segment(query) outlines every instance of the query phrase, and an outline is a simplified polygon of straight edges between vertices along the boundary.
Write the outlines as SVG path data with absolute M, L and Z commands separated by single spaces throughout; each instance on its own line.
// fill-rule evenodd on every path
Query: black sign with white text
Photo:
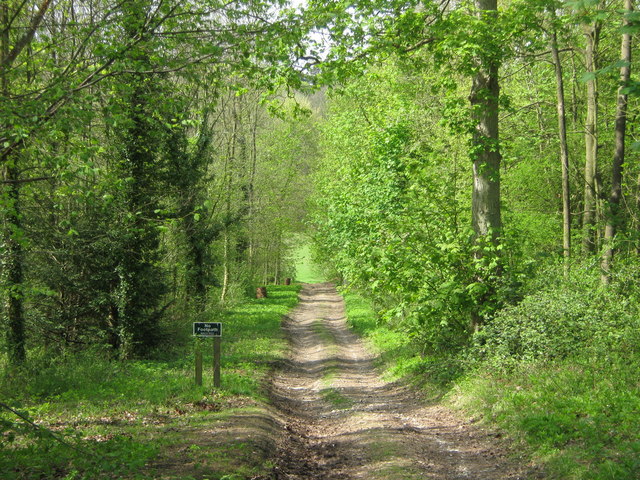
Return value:
M 218 322 L 193 322 L 193 335 L 200 337 L 221 337 L 222 329 L 222 323 Z

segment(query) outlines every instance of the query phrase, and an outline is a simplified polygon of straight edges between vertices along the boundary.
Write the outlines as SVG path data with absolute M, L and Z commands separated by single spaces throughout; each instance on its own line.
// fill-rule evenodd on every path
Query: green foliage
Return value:
M 460 387 L 488 406 L 489 416 L 518 430 L 566 478 L 621 478 L 638 476 L 637 443 L 632 437 L 638 394 L 632 371 L 638 365 L 637 208 L 629 200 L 614 243 L 617 250 L 610 286 L 601 287 L 593 258 L 576 261 L 567 280 L 558 269 L 545 267 L 561 254 L 560 192 L 554 71 L 545 57 L 550 34 L 556 31 L 564 70 L 569 131 L 583 131 L 584 80 L 599 81 L 598 148 L 602 159 L 611 157 L 614 131 L 601 122 L 614 116 L 620 32 L 637 32 L 638 15 L 595 0 L 568 2 L 520 0 L 503 5 L 497 15 L 478 15 L 472 2 L 438 4 L 413 1 L 310 2 L 305 10 L 284 9 L 284 2 L 135 2 L 43 2 L 42 19 L 28 2 L 6 2 L 6 15 L 1 15 L 0 204 L 2 282 L 0 328 L 12 332 L 0 346 L 19 365 L 24 337 L 32 360 L 5 373 L 0 391 L 27 412 L 51 420 L 71 409 L 78 418 L 108 409 L 150 409 L 193 401 L 204 392 L 190 384 L 187 319 L 221 319 L 218 301 L 243 304 L 227 318 L 227 375 L 221 397 L 238 395 L 259 398 L 261 376 L 280 353 L 279 317 L 294 301 L 293 290 L 269 286 L 269 301 L 241 302 L 248 290 L 293 275 L 292 232 L 304 229 L 306 202 L 319 145 L 323 158 L 316 174 L 317 192 L 312 222 L 318 256 L 325 258 L 328 275 L 373 299 L 373 310 L 350 311 L 350 322 L 373 341 L 395 374 L 429 377 L 441 387 L 458 378 L 465 359 L 470 379 Z M 499 244 L 474 240 L 470 227 L 472 124 L 468 100 L 471 78 L 482 64 L 500 64 L 500 145 L 504 229 Z M 52 439 L 2 416 L 0 441 L 18 457 L 16 476 L 99 477 L 105 469 L 124 475 L 154 452 L 146 444 L 116 437 L 100 443 L 76 437 L 73 441 L 100 450 L 107 462 L 102 467 L 86 463 Z M 341 80 L 324 117 L 307 100 L 285 98 L 283 85 L 300 91 L 303 78 L 313 72 L 316 83 Z M 572 228 L 578 227 L 584 183 L 579 164 L 584 138 L 570 134 Z M 580 53 L 586 25 L 595 22 L 602 28 L 598 72 L 584 75 Z M 638 198 L 638 166 L 631 156 L 625 163 L 624 196 Z M 631 80 L 628 129 L 636 137 L 637 82 Z M 332 34 L 330 49 L 316 38 L 305 43 L 304 36 L 314 31 Z M 600 161 L 601 193 L 607 196 L 610 165 Z M 113 362 L 113 357 L 134 355 L 156 361 Z M 318 273 L 299 268 L 299 279 L 320 280 Z M 631 24 L 620 29 L 623 14 Z
M 455 86 L 441 86 L 447 94 L 442 98 L 438 87 L 425 94 L 430 76 L 408 78 L 402 68 L 390 63 L 348 86 L 333 104 L 324 126 L 323 146 L 324 160 L 318 176 L 317 213 L 314 219 L 317 230 L 316 239 L 321 254 L 338 272 L 343 280 L 375 298 L 381 317 L 393 327 L 402 330 L 427 352 L 457 352 L 466 345 L 472 322 L 491 317 L 500 306 L 518 296 L 517 289 L 527 265 L 515 247 L 517 240 L 505 235 L 501 246 L 475 241 L 471 231 L 468 211 L 470 186 L 458 163 L 465 156 L 466 142 L 452 138 L 443 129 L 444 121 L 456 129 L 456 119 L 436 120 L 424 117 L 425 108 L 434 111 L 448 103 L 457 93 Z
M 40 17 L 28 3 L 7 3 L 2 18 L 2 87 L 0 107 L 0 168 L 13 167 L 11 180 L 0 185 L 2 228 L 23 249 L 0 249 L 3 265 L 16 265 L 14 278 L 1 284 L 1 295 L 15 299 L 13 310 L 1 310 L 1 326 L 16 325 L 14 335 L 7 337 L 9 350 L 27 338 L 27 346 L 40 344 L 43 337 L 51 350 L 82 349 L 94 344 L 109 344 L 118 356 L 148 356 L 163 338 L 153 335 L 170 308 L 201 311 L 219 280 L 217 239 L 223 229 L 233 223 L 238 249 L 237 274 L 230 282 L 250 284 L 255 280 L 254 262 L 247 254 L 285 257 L 282 241 L 275 247 L 265 242 L 249 246 L 245 230 L 252 228 L 268 237 L 282 235 L 282 224 L 301 214 L 284 215 L 283 184 L 297 185 L 286 177 L 303 162 L 296 158 L 303 135 L 295 135 L 299 124 L 285 114 L 287 128 L 271 128 L 272 140 L 257 145 L 257 116 L 267 117 L 262 99 L 278 103 L 277 88 L 300 80 L 290 66 L 290 46 L 299 41 L 300 31 L 290 27 L 290 18 L 273 10 L 273 3 L 165 2 L 160 5 L 144 0 L 129 2 L 43 3 Z M 236 97 L 252 92 L 245 109 L 254 111 L 255 127 L 246 116 L 239 119 L 243 136 L 234 134 L 224 149 L 215 124 L 229 109 L 219 101 L 222 92 L 233 90 Z M 229 171 L 216 157 L 233 157 L 233 173 L 250 171 L 249 153 L 253 154 L 254 172 L 269 163 L 268 182 L 233 181 L 230 189 L 219 189 L 218 178 L 227 179 Z M 247 206 L 270 194 L 283 199 L 259 210 Z M 275 154 L 283 139 L 289 141 L 289 152 L 279 157 Z M 265 279 L 283 269 L 280 264 L 265 267 Z M 264 151 L 269 162 L 257 162 L 257 149 Z M 226 200 L 239 206 L 222 213 Z M 235 191 L 243 192 L 245 198 L 236 198 Z
M 295 279 L 300 282 L 307 283 L 318 283 L 326 280 L 321 270 L 321 267 L 314 261 L 314 257 L 312 251 L 312 246 L 307 238 L 300 236 L 295 240 L 298 244 L 295 250 L 294 256 L 295 268 Z
M 343 295 L 345 300 L 347 319 L 350 326 L 367 340 L 373 349 L 379 356 L 379 361 L 388 376 L 395 379 L 402 378 L 411 380 L 430 390 L 432 395 L 440 395 L 463 372 L 461 361 L 454 355 L 425 353 L 425 348 L 409 336 L 401 329 L 390 327 L 388 323 L 381 319 L 375 310 L 370 300 L 352 291 L 344 291 Z
M 569 278 L 563 279 L 562 274 L 553 268 L 539 273 L 540 287 L 517 304 L 501 310 L 474 338 L 474 347 L 471 351 L 471 357 L 486 360 L 507 366 L 525 362 L 562 360 L 579 355 L 606 358 L 610 355 L 636 352 L 633 344 L 636 338 L 637 319 L 640 313 L 634 294 L 600 286 L 599 272 L 591 270 L 583 266 L 574 266 Z M 620 290 L 629 284 L 618 277 Z
M 381 363 L 389 375 L 411 379 L 421 384 L 433 395 L 445 394 L 450 403 L 501 428 L 545 466 L 549 478 L 600 479 L 633 479 L 639 475 L 637 431 L 640 427 L 637 414 L 640 405 L 637 372 L 640 361 L 638 312 L 637 262 L 623 262 L 610 289 L 600 288 L 598 270 L 588 265 L 574 265 L 570 277 L 565 280 L 561 266 L 546 269 L 524 287 L 528 293 L 519 304 L 503 309 L 474 336 L 474 343 L 466 357 L 426 354 L 400 330 L 392 328 L 377 316 L 371 302 L 352 292 L 345 292 L 348 321 L 354 329 L 368 339 L 380 356 Z
M 269 286 L 267 299 L 256 299 L 246 300 L 233 308 L 231 315 L 225 316 L 225 363 L 234 375 L 223 387 L 231 394 L 240 394 L 260 398 L 263 394 L 260 383 L 264 375 L 284 353 L 285 345 L 280 326 L 282 318 L 297 302 L 297 294 L 300 285 L 291 286 Z
M 35 437 L 31 434 L 31 440 L 28 446 L 20 448 L 5 448 L 6 453 L 10 452 L 10 455 L 3 455 L 0 461 L 0 469 L 4 472 L 2 477 L 11 480 L 24 480 L 34 478 L 50 478 L 81 479 L 85 478 L 106 479 L 126 476 L 142 468 L 157 452 L 157 447 L 135 441 L 127 436 L 119 436 L 99 442 L 90 442 L 90 446 L 84 446 L 83 450 L 75 451 L 67 445 L 61 444 L 54 439 L 45 435 Z
M 637 415 L 639 392 L 634 373 L 638 367 L 638 352 L 631 356 L 612 353 L 603 358 L 593 357 L 572 358 L 551 363 L 521 364 L 508 374 L 489 369 L 475 374 L 460 383 L 452 396 L 452 401 L 474 414 L 484 415 L 486 419 L 496 423 L 515 438 L 524 442 L 547 467 L 550 478 L 601 479 L 633 479 L 639 475 L 637 431 L 640 426 Z
M 637 431 L 640 427 L 636 413 L 640 404 L 636 373 L 640 359 L 638 295 L 636 261 L 623 262 L 609 287 L 601 287 L 598 269 L 587 263 L 573 265 L 569 276 L 565 278 L 560 267 L 544 270 L 527 288 L 529 292 L 519 304 L 504 309 L 474 337 L 468 376 L 457 385 L 451 397 L 453 401 L 475 413 L 479 413 L 520 439 L 546 464 L 552 478 L 599 479 L 632 479 L 639 475 Z

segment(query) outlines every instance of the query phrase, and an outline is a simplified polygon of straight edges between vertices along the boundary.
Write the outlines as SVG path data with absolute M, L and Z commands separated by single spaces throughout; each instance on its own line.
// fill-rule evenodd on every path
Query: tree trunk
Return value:
M 198 222 L 195 222 L 193 214 L 189 214 L 187 218 L 190 224 L 189 226 L 184 228 L 188 244 L 187 261 L 189 262 L 186 283 L 186 293 L 194 302 L 197 308 L 203 308 L 206 304 L 207 289 L 206 280 L 206 262 L 205 258 L 206 254 L 206 248 L 201 237 L 202 233 L 199 229 Z
M 280 280 L 280 273 L 281 261 L 280 252 L 279 248 L 276 252 L 275 267 L 273 281 L 274 285 L 278 285 Z
M 228 290 L 229 282 L 229 242 L 229 235 L 228 228 L 225 228 L 224 234 L 223 257 L 223 274 L 220 301 L 221 304 L 225 303 Z
M 233 128 L 230 140 L 228 146 L 228 152 L 225 164 L 225 171 L 227 187 L 226 202 L 226 216 L 224 230 L 223 272 L 223 277 L 222 288 L 220 298 L 220 303 L 225 303 L 230 280 L 230 267 L 231 257 L 230 252 L 229 223 L 231 216 L 231 198 L 233 186 L 233 166 L 236 160 L 236 148 L 239 124 L 238 120 L 236 100 L 234 98 L 233 107 Z
M 621 44 L 621 60 L 626 63 L 620 69 L 620 85 L 618 90 L 615 123 L 615 148 L 612 165 L 611 191 L 609 197 L 604 238 L 605 248 L 601 264 L 603 272 L 601 281 L 606 284 L 610 279 L 610 270 L 614 252 L 613 240 L 621 220 L 620 215 L 620 206 L 622 194 L 623 167 L 625 155 L 625 144 L 627 109 L 627 95 L 623 90 L 629 82 L 630 76 L 631 48 L 631 35 L 623 32 Z M 624 8 L 627 12 L 631 12 L 633 8 L 632 0 L 625 0 Z M 625 26 L 629 23 L 626 17 L 623 22 Z
M 478 259 L 488 254 L 484 247 L 489 244 L 497 247 L 502 229 L 500 195 L 500 168 L 501 158 L 499 142 L 499 83 L 498 78 L 500 50 L 490 38 L 488 45 L 483 45 L 483 50 L 477 61 L 477 70 L 474 77 L 469 98 L 472 110 L 472 119 L 475 124 L 472 139 L 471 155 L 473 163 L 472 218 L 472 224 L 479 247 L 475 254 Z M 491 32 L 491 27 L 497 15 L 497 0 L 475 0 L 477 14 L 487 32 Z M 471 328 L 476 331 L 484 321 L 478 309 L 471 313 Z M 496 267 L 491 275 L 499 275 L 499 267 Z M 478 282 L 486 282 L 487 278 L 478 278 Z M 486 300 L 478 299 L 479 304 Z
M 571 253 L 571 224 L 570 201 L 569 164 L 566 125 L 566 115 L 562 66 L 558 50 L 556 30 L 554 29 L 551 35 L 551 49 L 552 57 L 555 69 L 557 101 L 558 129 L 560 150 L 560 158 L 562 170 L 562 200 L 563 222 L 563 254 L 565 262 L 565 276 L 568 272 L 569 264 Z
M 114 301 L 118 309 L 117 322 L 117 333 L 119 337 L 120 358 L 128 358 L 149 348 L 158 337 L 153 335 L 152 327 L 160 319 L 153 311 L 159 305 L 163 292 L 164 282 L 157 264 L 160 240 L 159 232 L 153 221 L 158 202 L 156 189 L 158 152 L 164 133 L 159 126 L 154 109 L 154 97 L 160 93 L 158 81 L 147 73 L 132 73 L 120 78 L 122 113 L 126 120 L 121 131 L 120 154 L 117 173 L 126 181 L 122 193 L 122 208 L 127 211 L 121 227 L 120 248 L 123 253 L 116 267 L 118 280 L 113 292 Z M 145 19 L 150 7 L 150 2 L 143 0 L 139 2 L 124 2 L 120 9 L 125 18 L 123 26 L 125 34 L 133 43 L 138 36 L 144 36 Z M 127 52 L 126 62 L 149 66 L 151 61 L 144 41 Z
M 3 180 L 7 182 L 5 193 L 6 203 L 3 207 L 3 232 L 4 254 L 2 260 L 2 272 L 4 287 L 6 289 L 5 308 L 7 319 L 8 329 L 6 337 L 10 364 L 15 366 L 23 363 L 26 359 L 24 314 L 23 309 L 23 247 L 21 242 L 20 189 L 18 169 L 13 165 L 11 160 L 7 160 L 3 158 L 4 170 Z
M 597 68 L 596 56 L 598 47 L 601 25 L 597 22 L 584 28 L 584 34 L 586 39 L 585 62 L 587 72 L 595 76 L 586 83 L 587 93 L 587 111 L 585 123 L 585 178 L 583 224 L 583 253 L 594 253 L 596 246 L 597 201 L 599 190 L 599 184 L 597 162 L 597 143 L 598 139 L 597 124 L 597 118 L 598 114 L 597 107 L 598 93 L 595 75 Z
M 7 185 L 3 188 L 4 205 L 0 205 L 2 209 L 2 238 L 4 245 L 4 253 L 2 259 L 2 282 L 6 291 L 5 306 L 8 328 L 6 338 L 10 365 L 18 366 L 26 360 L 24 315 L 23 308 L 23 249 L 20 236 L 21 232 L 20 197 L 19 171 L 16 164 L 18 157 L 15 153 L 6 152 L 2 156 L 3 178 Z M 0 5 L 0 27 L 2 31 L 0 38 L 0 85 L 2 98 L 8 98 L 9 92 L 8 66 L 10 56 L 9 19 L 8 3 L 3 1 Z
M 181 178 L 174 181 L 180 195 L 184 200 L 178 214 L 182 220 L 181 224 L 186 243 L 185 255 L 187 264 L 185 278 L 185 295 L 189 302 L 199 311 L 205 307 L 207 294 L 207 273 L 208 265 L 207 252 L 210 234 L 206 225 L 207 221 L 199 221 L 195 213 L 200 202 L 203 188 L 201 184 L 207 162 L 207 156 L 211 143 L 211 135 L 210 116 L 215 100 L 210 100 L 211 104 L 204 109 L 197 139 L 195 151 L 189 152 L 186 130 L 174 131 L 169 140 L 169 153 L 176 162 L 176 175 Z M 216 99 L 218 94 L 214 91 L 211 98 Z
M 10 50 L 10 38 L 9 33 L 10 29 L 9 20 L 9 9 L 7 0 L 0 3 L 0 27 L 1 31 L 0 38 L 0 78 L 2 95 L 5 97 L 9 94 L 9 86 L 7 74 L 10 65 L 5 65 L 8 61 Z M 3 161 L 8 159 L 3 158 Z
M 636 212 L 640 212 L 640 173 L 637 178 L 636 185 Z M 640 238 L 638 238 L 636 248 L 636 254 L 640 256 Z M 640 221 L 637 226 L 638 229 L 639 231 L 635 233 L 640 237 Z
M 474 78 L 470 96 L 470 101 L 472 108 L 472 115 L 476 126 L 473 135 L 473 181 L 472 204 L 472 224 L 477 237 L 490 237 L 492 243 L 496 244 L 502 228 L 500 202 L 500 166 L 501 158 L 499 146 L 498 111 L 499 88 L 498 77 L 499 61 L 495 58 L 497 54 L 492 47 L 488 46 L 489 53 L 479 61 L 478 70 Z M 497 0 L 475 0 L 479 15 L 489 26 L 497 14 Z
M 255 216 L 255 181 L 257 170 L 258 149 L 257 144 L 257 131 L 259 116 L 259 105 L 257 102 L 254 112 L 254 117 L 252 129 L 252 148 L 251 157 L 252 159 L 249 180 L 249 193 L 248 216 L 251 221 Z M 252 279 L 256 276 L 255 267 L 255 235 L 253 227 L 248 234 L 248 260 L 249 278 Z

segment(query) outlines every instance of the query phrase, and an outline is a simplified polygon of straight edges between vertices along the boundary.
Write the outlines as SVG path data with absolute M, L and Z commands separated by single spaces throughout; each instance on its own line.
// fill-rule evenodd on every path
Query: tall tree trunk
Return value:
M 201 237 L 202 233 L 199 226 L 200 222 L 196 222 L 193 213 L 189 213 L 184 222 L 188 225 L 183 228 L 186 236 L 187 244 L 187 253 L 188 269 L 185 288 L 187 296 L 191 299 L 198 309 L 204 308 L 206 304 L 207 285 L 206 284 L 206 245 L 204 241 Z
M 8 61 L 10 49 L 9 22 L 9 12 L 8 1 L 2 0 L 0 3 L 0 69 L 0 78 L 2 94 L 5 98 L 8 94 L 9 86 L 7 73 L 9 69 L 9 65 L 5 65 Z
M 223 246 L 223 274 L 221 291 L 220 298 L 220 303 L 223 304 L 225 303 L 228 291 L 229 283 L 230 272 L 230 268 L 229 261 L 230 263 L 229 246 L 229 236 L 228 227 L 225 227 L 223 238 L 224 243 Z
M 498 244 L 502 228 L 500 196 L 500 168 L 501 158 L 499 142 L 499 83 L 498 79 L 499 63 L 499 49 L 491 37 L 493 24 L 497 15 L 497 0 L 475 0 L 477 14 L 488 37 L 487 44 L 483 45 L 483 50 L 476 66 L 477 70 L 474 77 L 469 98 L 475 127 L 472 137 L 473 182 L 472 199 L 472 224 L 479 247 L 475 254 L 478 259 L 487 254 L 483 246 L 490 244 L 495 246 Z M 478 310 L 471 313 L 471 328 L 476 331 L 484 321 Z M 484 297 L 477 300 L 478 304 L 482 303 L 491 295 L 488 291 Z M 492 275 L 499 275 L 499 267 L 496 267 Z M 478 282 L 487 282 L 487 278 L 477 278 Z
M 196 211 L 197 207 L 201 200 L 203 188 L 202 182 L 206 169 L 208 158 L 208 153 L 212 140 L 211 113 L 218 95 L 214 90 L 202 114 L 195 151 L 189 152 L 187 137 L 184 129 L 175 132 L 169 142 L 170 154 L 175 163 L 176 178 L 174 184 L 178 190 L 178 196 L 184 199 L 178 214 L 182 220 L 181 224 L 186 244 L 185 257 L 187 261 L 185 279 L 185 295 L 189 302 L 200 312 L 206 306 L 207 288 L 207 271 L 209 267 L 207 253 L 212 234 L 211 227 L 206 226 L 208 222 L 199 220 Z
M 636 212 L 640 212 L 640 173 L 637 178 L 636 185 Z M 636 250 L 636 254 L 640 255 L 640 238 L 637 241 Z M 635 233 L 640 237 L 640 222 L 639 220 L 637 227 L 638 231 L 638 232 Z
M 587 73 L 594 75 L 586 84 L 587 94 L 587 111 L 585 123 L 585 169 L 584 174 L 585 178 L 583 224 L 583 253 L 593 253 L 596 248 L 596 229 L 599 189 L 599 184 L 597 160 L 597 144 L 598 140 L 597 123 L 598 111 L 597 107 L 598 97 L 597 82 L 595 76 L 597 65 L 596 57 L 599 41 L 599 37 L 601 26 L 599 22 L 584 27 L 584 33 L 586 41 L 585 60 Z
M 122 179 L 126 179 L 121 195 L 125 217 L 121 226 L 120 247 L 123 253 L 116 266 L 118 277 L 112 293 L 118 310 L 116 331 L 119 336 L 119 354 L 122 359 L 141 353 L 159 338 L 153 336 L 153 327 L 160 317 L 154 311 L 159 305 L 163 292 L 164 282 L 157 264 L 160 240 L 159 232 L 152 219 L 156 217 L 157 199 L 157 165 L 159 146 L 165 133 L 159 128 L 154 109 L 154 99 L 160 92 L 156 79 L 145 73 L 133 72 L 122 77 L 120 98 L 122 114 L 126 119 L 121 133 L 118 172 Z M 122 3 L 122 13 L 125 18 L 123 28 L 126 35 L 133 43 L 137 37 L 146 35 L 145 28 L 146 17 L 150 8 L 150 2 L 146 0 Z M 138 66 L 151 64 L 145 42 L 141 42 L 127 52 L 126 60 Z
M 566 127 L 566 113 L 565 106 L 564 85 L 561 60 L 559 55 L 555 27 L 553 27 L 550 44 L 552 57 L 555 69 L 557 101 L 558 129 L 560 152 L 560 158 L 562 170 L 562 200 L 563 222 L 563 254 L 565 262 L 565 274 L 568 273 L 569 264 L 571 253 L 571 224 L 570 201 L 569 162 Z
M 255 181 L 257 169 L 258 148 L 257 147 L 257 131 L 259 116 L 259 105 L 256 101 L 256 105 L 254 111 L 254 119 L 252 127 L 252 137 L 251 166 L 249 180 L 249 196 L 248 211 L 249 223 L 255 218 Z M 249 233 L 248 258 L 249 278 L 253 281 L 255 274 L 255 233 L 253 227 Z
M 477 237 L 489 237 L 492 243 L 497 243 L 502 227 L 500 201 L 500 169 L 501 157 L 499 146 L 498 112 L 499 86 L 498 78 L 499 62 L 496 58 L 498 54 L 492 46 L 487 46 L 488 53 L 484 58 L 479 60 L 478 70 L 474 78 L 470 95 L 473 119 L 476 125 L 473 135 L 473 181 L 472 204 L 472 224 Z M 480 18 L 487 23 L 486 27 L 490 29 L 492 21 L 497 14 L 497 0 L 476 0 L 475 4 Z
M 230 234 L 229 230 L 231 218 L 231 200 L 233 185 L 233 169 L 236 158 L 236 151 L 239 123 L 237 111 L 237 101 L 234 97 L 232 109 L 233 127 L 231 136 L 229 143 L 227 157 L 225 163 L 225 178 L 227 185 L 225 219 L 223 237 L 224 242 L 223 249 L 223 272 L 222 287 L 220 297 L 220 304 L 226 301 L 230 280 L 230 264 L 231 260 L 230 247 Z
M 611 191 L 609 197 L 604 238 L 605 244 L 605 249 L 602 260 L 601 265 L 603 271 L 602 280 L 604 284 L 609 283 L 611 263 L 614 255 L 613 242 L 618 226 L 621 222 L 620 213 L 620 206 L 622 194 L 623 167 L 625 155 L 625 144 L 627 109 L 627 95 L 623 90 L 630 80 L 631 44 L 631 35 L 623 32 L 621 43 L 621 60 L 626 63 L 620 69 L 620 85 L 618 90 L 615 125 L 615 148 L 612 165 Z M 632 0 L 625 0 L 624 8 L 627 12 L 631 12 L 633 8 Z M 625 26 L 629 24 L 626 16 L 623 22 Z
M 4 253 L 2 259 L 2 282 L 6 291 L 5 308 L 8 324 L 8 329 L 6 338 L 10 364 L 15 366 L 23 363 L 26 359 L 24 314 L 23 307 L 23 249 L 20 236 L 21 232 L 20 196 L 19 170 L 16 164 L 18 157 L 15 153 L 6 152 L 2 155 L 3 175 L 5 204 L 1 206 L 2 210 L 2 240 L 4 244 Z M 0 5 L 0 28 L 2 32 L 0 36 L 0 85 L 2 98 L 8 98 L 9 92 L 9 80 L 8 75 L 10 54 L 9 19 L 8 2 L 4 1 Z

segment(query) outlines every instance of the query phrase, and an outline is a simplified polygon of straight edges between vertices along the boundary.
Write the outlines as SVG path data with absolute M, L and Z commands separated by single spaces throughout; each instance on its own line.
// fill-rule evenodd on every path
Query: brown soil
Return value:
M 520 479 L 538 477 L 509 457 L 495 434 L 489 433 L 462 419 L 443 406 L 425 401 L 412 388 L 383 380 L 375 369 L 372 356 L 365 348 L 362 342 L 346 325 L 343 301 L 332 284 L 307 284 L 302 289 L 299 304 L 283 323 L 291 345 L 289 360 L 273 374 L 271 396 L 284 432 L 277 443 L 277 457 L 272 477 L 279 480 L 414 479 L 464 479 L 487 480 Z

